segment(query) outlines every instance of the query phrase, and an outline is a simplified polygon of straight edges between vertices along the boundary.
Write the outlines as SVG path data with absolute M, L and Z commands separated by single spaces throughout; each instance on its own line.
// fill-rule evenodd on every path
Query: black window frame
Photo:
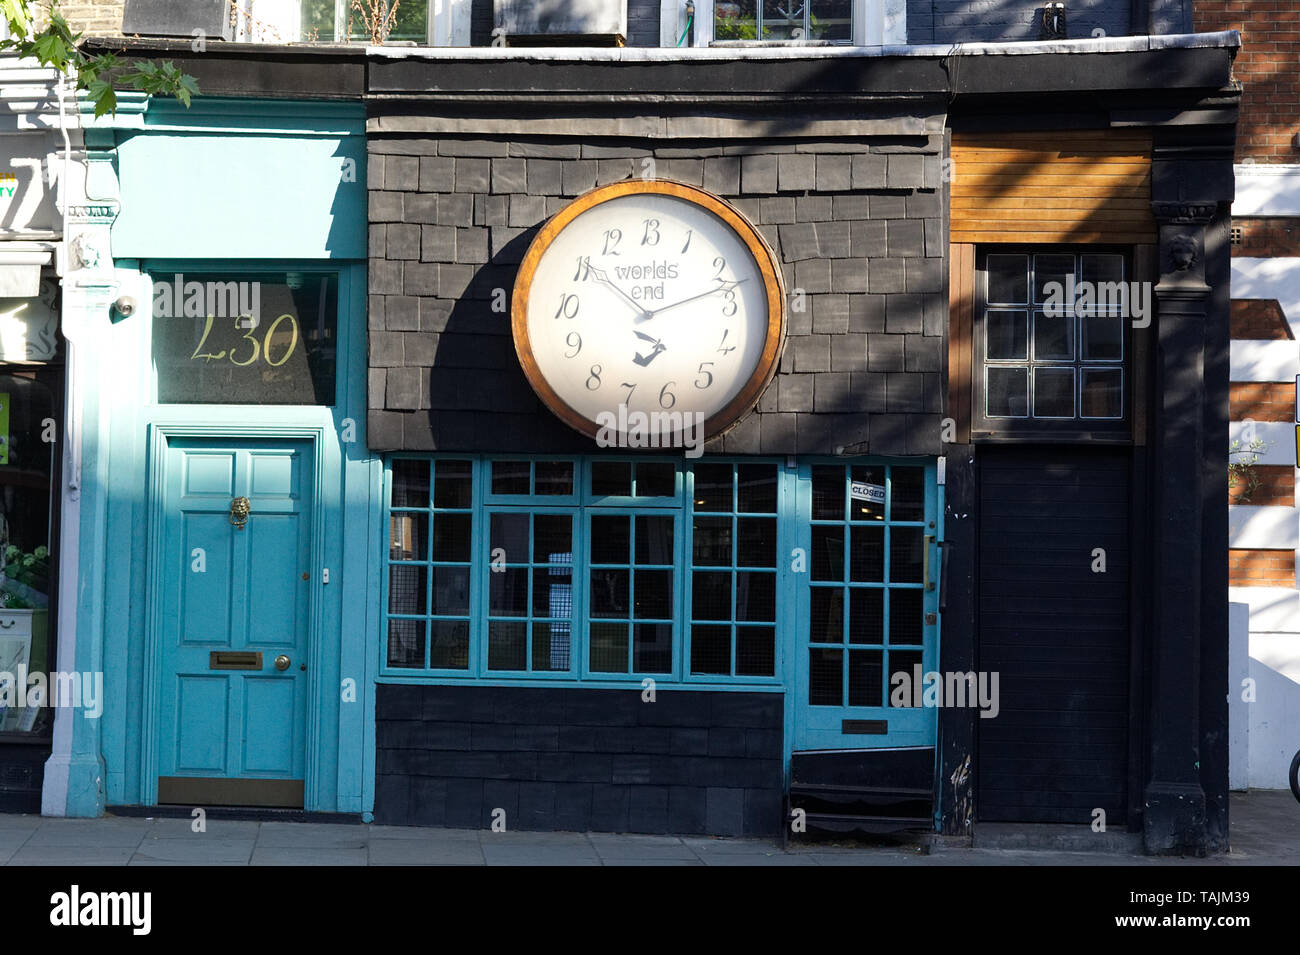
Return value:
M 977 246 L 975 260 L 975 288 L 971 329 L 972 347 L 970 429 L 972 442 L 1099 442 L 1115 444 L 1132 443 L 1135 393 L 1133 381 L 1135 339 L 1131 318 L 1123 321 L 1123 357 L 1112 365 L 1122 370 L 1122 389 L 1123 415 L 1116 419 L 1082 419 L 1077 413 L 1071 419 L 990 417 L 986 413 L 986 351 L 985 320 L 989 309 L 987 260 L 990 255 L 1021 254 L 1030 256 L 1048 254 L 1074 255 L 1097 254 L 1121 255 L 1124 260 L 1124 282 L 1135 282 L 1135 251 L 1133 246 L 1106 244 L 1009 244 Z M 1032 404 L 1033 281 L 1031 260 L 1029 302 L 1025 306 L 1027 313 L 1027 357 L 1024 364 L 1029 370 L 1028 396 Z M 1077 375 L 1083 364 L 1078 352 L 1079 345 L 1076 331 L 1074 367 Z M 1080 385 L 1077 376 L 1074 387 L 1077 399 Z

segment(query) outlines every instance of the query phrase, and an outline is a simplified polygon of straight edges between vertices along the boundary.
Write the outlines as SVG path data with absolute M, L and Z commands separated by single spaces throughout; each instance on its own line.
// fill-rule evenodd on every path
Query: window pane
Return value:
M 1011 254 L 990 254 L 986 261 L 987 289 L 987 300 L 989 304 L 1022 305 L 1028 302 L 1028 256 Z
M 695 465 L 694 472 L 694 507 L 696 511 L 728 512 L 732 510 L 732 466 L 728 464 Z
M 987 417 L 1027 417 L 1027 370 L 1023 368 L 1011 368 L 989 367 L 986 371 L 986 389 Z
M 535 465 L 535 493 L 539 495 L 553 495 L 564 496 L 573 494 L 573 463 L 566 461 L 538 461 Z
M 1082 281 L 1098 285 L 1102 283 L 1111 283 L 1124 281 L 1124 256 L 1116 254 L 1084 254 L 1080 256 L 1081 262 L 1081 277 Z
M 665 515 L 639 516 L 635 518 L 636 552 L 636 563 L 641 564 L 655 564 L 666 565 L 674 563 L 673 544 L 673 517 Z
M 489 624 L 488 637 L 488 668 L 492 670 L 525 670 L 526 650 L 526 624 L 519 622 L 503 622 L 493 621 Z
M 774 567 L 776 563 L 776 518 L 743 518 L 738 520 L 737 563 L 741 566 Z
M 430 667 L 436 669 L 467 669 L 469 661 L 469 623 L 465 620 L 435 620 L 431 622 Z
M 777 513 L 777 470 L 775 465 L 761 464 L 743 464 L 737 466 L 738 498 L 738 510 L 747 513 Z
M 884 580 L 884 528 L 879 526 L 856 526 L 851 529 L 851 579 L 855 582 L 878 582 Z
M 1037 367 L 1034 371 L 1034 416 L 1041 418 L 1072 418 L 1074 414 L 1074 368 Z
M 849 42 L 852 36 L 852 0 L 810 0 L 810 11 L 807 35 L 809 39 L 837 42 Z
M 594 497 L 614 496 L 630 496 L 632 492 L 632 466 L 630 462 L 597 461 L 592 463 L 591 474 L 592 493 Z
M 525 567 L 509 567 L 489 574 L 489 613 L 498 616 L 526 616 L 528 604 L 528 586 L 529 570 Z
M 1123 336 L 1125 319 L 1118 316 L 1090 316 L 1082 319 L 1083 341 L 1083 360 L 1123 360 Z
M 822 581 L 842 581 L 844 577 L 844 528 L 840 526 L 814 525 L 812 529 L 812 579 Z
M 813 466 L 812 471 L 812 519 L 817 520 L 844 520 L 844 501 L 846 492 L 844 467 L 838 466 Z
M 775 630 L 771 627 L 757 627 L 743 626 L 737 628 L 736 674 L 744 676 L 773 676 L 775 672 Z
M 634 626 L 634 668 L 637 672 L 660 673 L 667 673 L 672 671 L 672 625 L 668 623 L 653 624 L 639 623 Z
M 1067 279 L 1075 274 L 1075 256 L 1071 254 L 1039 254 L 1033 256 L 1035 303 L 1042 303 L 1052 294 L 1059 298 L 1067 293 Z M 1053 283 L 1059 284 L 1060 288 L 1047 288 Z
M 894 467 L 891 471 L 891 521 L 920 521 L 924 519 L 924 498 L 925 492 L 924 469 L 915 467 Z
M 567 514 L 539 514 L 534 516 L 533 551 L 532 560 L 537 563 L 572 563 L 572 517 Z
M 591 518 L 591 541 L 590 546 L 591 562 L 597 564 L 623 564 L 630 563 L 631 552 L 630 525 L 630 517 L 623 515 L 596 515 Z
M 452 460 L 439 460 L 434 463 L 435 478 L 434 507 L 442 508 L 466 509 L 472 507 L 472 488 L 471 465 L 470 461 Z
M 990 310 L 985 315 L 986 360 L 1027 360 L 1027 311 L 1004 311 Z
M 923 660 L 923 655 L 921 651 L 912 650 L 900 651 L 892 649 L 889 653 L 890 677 L 899 674 L 906 674 L 908 679 L 904 686 L 909 686 L 914 689 L 916 685 L 917 668 L 922 666 Z M 908 693 L 903 701 L 903 706 L 911 706 L 914 697 Z
M 469 562 L 471 558 L 471 514 L 439 513 L 434 516 L 433 561 Z
M 422 615 L 427 611 L 427 567 L 420 565 L 389 565 L 389 612 L 393 614 Z
M 1081 370 L 1080 414 L 1084 418 L 1106 418 L 1117 419 L 1123 417 L 1123 388 L 1122 371 L 1117 368 L 1085 368 Z
M 491 490 L 493 494 L 504 495 L 527 495 L 530 491 L 530 464 L 526 461 L 494 461 L 491 465 Z
M 714 35 L 716 40 L 753 40 L 758 38 L 756 0 L 721 0 L 714 5 L 715 22 Z
M 810 615 L 809 638 L 810 642 L 831 643 L 842 643 L 844 638 L 843 627 L 843 589 L 838 587 L 812 587 L 810 593 Z
M 643 462 L 636 465 L 636 496 L 641 497 L 670 497 L 676 495 L 676 467 L 670 462 Z
M 568 567 L 534 568 L 532 575 L 532 612 L 535 616 L 553 618 L 570 618 L 572 614 L 572 578 Z
M 881 466 L 855 466 L 850 469 L 850 521 L 883 521 L 885 516 L 885 493 L 886 485 L 885 468 Z
M 732 612 L 731 574 L 727 572 L 695 572 L 692 577 L 692 618 L 699 620 L 730 620 Z
M 849 642 L 860 644 L 879 644 L 883 642 L 883 616 L 884 590 L 880 588 L 853 588 L 850 592 L 850 615 Z
M 432 612 L 441 615 L 459 615 L 469 613 L 469 567 L 453 567 L 443 566 L 431 568 L 431 573 L 433 584 L 433 601 Z
M 628 625 L 624 623 L 591 623 L 590 628 L 590 669 L 594 672 L 611 672 L 624 673 L 628 672 Z
M 424 561 L 428 559 L 427 548 L 427 534 L 428 514 L 424 512 L 395 512 L 390 514 L 390 559 L 404 561 Z
M 776 575 L 772 573 L 747 573 L 743 572 L 736 575 L 736 620 L 751 622 L 775 622 L 776 589 Z
M 529 516 L 524 513 L 492 513 L 490 517 L 490 539 L 489 544 L 493 559 L 503 553 L 505 562 L 518 564 L 527 562 L 529 553 Z
M 589 612 L 592 617 L 612 617 L 627 618 L 630 614 L 629 591 L 629 571 L 622 569 L 592 569 L 590 578 Z
M 425 620 L 390 619 L 388 623 L 388 641 L 387 662 L 389 666 L 423 668 L 424 664 L 424 645 L 426 625 Z
M 673 571 L 637 569 L 634 577 L 635 611 L 634 616 L 638 619 L 671 619 L 673 615 L 672 598 L 672 581 Z
M 763 0 L 762 9 L 762 40 L 783 40 L 796 39 L 804 36 L 805 23 L 802 14 L 804 4 L 795 0 Z
M 1075 320 L 1072 314 L 1054 316 L 1041 311 L 1034 314 L 1034 358 L 1039 361 L 1048 360 L 1072 360 L 1074 356 L 1074 326 Z
M 843 700 L 843 677 L 842 664 L 843 650 L 828 648 L 810 648 L 810 680 L 809 701 L 810 705 L 821 705 L 840 706 Z
M 848 705 L 855 706 L 878 707 L 883 705 L 884 680 L 883 675 L 883 650 L 853 650 L 849 656 L 849 694 Z
M 428 7 L 428 0 L 400 0 L 393 15 L 392 27 L 388 40 L 411 40 L 423 45 L 427 43 L 428 37 L 427 29 Z
M 696 517 L 694 521 L 693 536 L 693 563 L 702 566 L 729 566 L 732 562 L 732 517 Z
M 392 462 L 392 507 L 427 507 L 429 494 L 429 462 L 406 459 L 397 459 Z
M 571 624 L 567 621 L 561 622 L 537 622 L 532 625 L 532 669 L 538 671 L 565 671 L 570 669 L 571 651 Z
M 890 582 L 901 583 L 918 583 L 922 582 L 923 562 L 923 528 L 915 527 L 895 527 L 890 530 L 890 567 L 889 576 Z
M 918 645 L 922 644 L 923 613 L 923 591 L 918 589 L 891 589 L 889 593 L 890 620 L 889 625 L 889 643 L 894 644 L 911 644 Z
M 730 626 L 703 625 L 694 625 L 691 632 L 691 672 L 702 674 L 731 674 L 730 646 L 731 632 Z

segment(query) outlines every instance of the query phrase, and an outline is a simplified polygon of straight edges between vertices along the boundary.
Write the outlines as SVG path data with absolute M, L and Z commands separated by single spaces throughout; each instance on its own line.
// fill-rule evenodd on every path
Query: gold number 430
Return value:
M 211 332 L 214 322 L 214 315 L 207 316 L 204 331 L 201 339 L 191 356 L 191 360 L 219 360 L 225 357 L 240 368 L 255 363 L 260 356 L 270 367 L 279 367 L 285 364 L 295 351 L 300 337 L 298 321 L 292 314 L 284 314 L 275 319 L 268 328 L 260 344 L 252 334 L 252 330 L 245 330 L 241 337 L 252 344 L 253 350 L 248 360 L 236 360 L 233 347 L 229 352 L 207 353 L 200 354 Z M 272 340 L 279 325 L 286 320 L 290 322 L 292 334 L 288 348 L 279 360 L 275 361 L 270 358 L 270 348 Z M 235 327 L 239 329 L 239 318 L 235 318 Z

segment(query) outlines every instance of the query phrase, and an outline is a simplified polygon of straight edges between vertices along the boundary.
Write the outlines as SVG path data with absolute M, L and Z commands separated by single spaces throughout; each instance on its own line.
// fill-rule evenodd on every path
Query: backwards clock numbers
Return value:
M 512 321 L 516 350 L 530 383 L 550 409 L 568 424 L 608 445 L 699 448 L 703 439 L 721 433 L 751 409 L 775 372 L 785 332 L 779 271 L 774 257 L 754 228 L 732 206 L 702 190 L 674 182 L 636 180 L 601 187 L 573 201 L 546 224 L 526 253 L 515 288 Z

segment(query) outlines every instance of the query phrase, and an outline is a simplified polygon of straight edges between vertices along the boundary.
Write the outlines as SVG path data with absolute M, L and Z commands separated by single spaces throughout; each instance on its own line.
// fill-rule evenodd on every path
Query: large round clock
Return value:
M 782 284 L 776 259 L 754 227 L 728 203 L 698 188 L 665 180 L 629 180 L 597 188 L 572 201 L 545 224 L 528 249 L 517 276 L 512 305 L 512 325 L 516 351 L 529 382 L 548 407 L 572 427 L 593 436 L 616 421 L 624 431 L 628 421 L 703 423 L 705 437 L 721 433 L 752 407 L 776 371 L 785 333 Z

